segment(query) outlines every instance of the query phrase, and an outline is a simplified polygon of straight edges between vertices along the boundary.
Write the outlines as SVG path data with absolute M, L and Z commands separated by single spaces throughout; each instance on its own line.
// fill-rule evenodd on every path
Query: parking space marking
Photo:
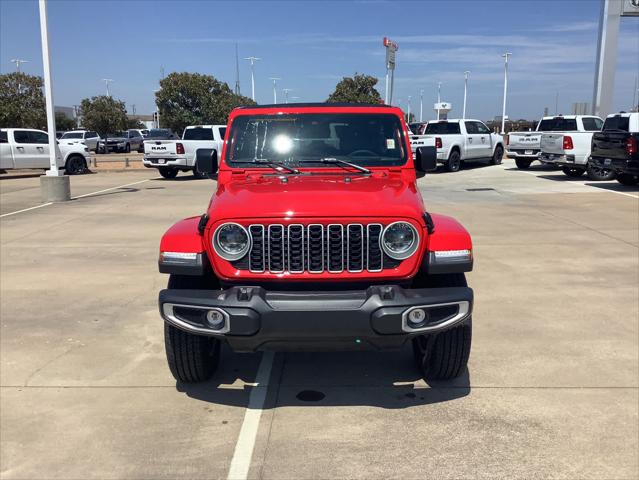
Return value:
M 266 397 L 274 358 L 274 352 L 268 351 L 263 353 L 258 369 L 256 377 L 256 384 L 252 389 L 250 394 L 247 408 L 235 448 L 227 478 L 229 480 L 243 480 L 247 479 L 251 462 L 260 420 Z
M 583 187 L 597 189 L 593 191 L 604 191 L 618 194 L 631 197 L 632 198 L 639 199 L 639 195 L 634 195 L 629 193 L 616 191 L 603 188 L 600 188 L 582 183 L 576 182 L 571 182 L 571 185 L 579 185 Z M 536 177 L 541 177 L 535 172 L 523 171 L 519 170 L 519 172 L 535 176 Z M 547 172 L 539 172 L 542 174 L 549 173 Z
M 139 181 L 130 183 L 93 192 L 73 197 L 70 199 L 77 199 L 87 197 L 101 193 L 138 184 L 150 181 L 152 179 L 146 179 Z M 53 202 L 48 202 L 43 204 L 42 204 L 12 212 L 7 213 L 0 215 L 0 218 L 13 215 L 24 212 L 48 206 L 53 204 Z
M 12 212 L 7 213 L 0 215 L 0 219 L 1 218 L 12 215 L 36 209 L 46 206 L 50 205 L 54 202 L 49 202 L 47 203 L 35 206 L 20 210 Z

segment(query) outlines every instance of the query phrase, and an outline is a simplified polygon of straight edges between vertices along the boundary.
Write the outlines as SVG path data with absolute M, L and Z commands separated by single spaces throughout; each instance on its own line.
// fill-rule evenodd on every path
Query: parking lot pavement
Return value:
M 156 295 L 167 279 L 155 271 L 160 234 L 178 218 L 201 214 L 215 184 L 186 175 L 169 182 L 143 172 L 101 174 L 71 179 L 78 192 L 103 189 L 153 178 L 142 183 L 1 218 L 0 475 L 5 478 L 227 478 L 232 459 L 249 462 L 248 478 L 637 478 L 639 474 L 639 202 L 637 190 L 562 178 L 561 171 L 516 171 L 509 160 L 501 166 L 471 168 L 454 174 L 436 173 L 419 181 L 428 210 L 457 217 L 473 234 L 476 270 L 468 276 L 476 297 L 473 346 L 468 372 L 454 382 L 426 385 L 413 365 L 410 352 L 276 353 L 263 409 L 254 438 L 236 448 L 261 356 L 223 351 L 222 366 L 212 381 L 198 386 L 175 385 L 166 365 Z M 31 205 L 38 179 L 1 180 L 2 197 L 18 209 Z

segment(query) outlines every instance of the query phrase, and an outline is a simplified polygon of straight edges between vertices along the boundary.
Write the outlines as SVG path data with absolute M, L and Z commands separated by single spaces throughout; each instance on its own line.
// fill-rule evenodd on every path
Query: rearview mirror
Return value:
M 199 173 L 206 174 L 210 178 L 218 172 L 218 164 L 217 151 L 210 149 L 199 149 L 196 153 L 196 168 Z
M 424 147 L 417 147 L 414 158 L 415 168 L 418 178 L 423 177 L 425 173 L 435 171 L 437 168 L 437 151 L 435 147 L 429 146 Z

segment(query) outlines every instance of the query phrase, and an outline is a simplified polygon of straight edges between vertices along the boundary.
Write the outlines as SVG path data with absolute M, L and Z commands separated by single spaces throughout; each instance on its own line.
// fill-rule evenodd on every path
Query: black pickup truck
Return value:
M 589 161 L 595 168 L 604 169 L 611 169 L 616 172 L 619 183 L 626 185 L 637 185 L 639 181 L 639 154 L 638 150 L 639 138 L 639 113 L 620 113 L 607 116 L 602 132 L 595 132 L 592 137 L 591 154 Z

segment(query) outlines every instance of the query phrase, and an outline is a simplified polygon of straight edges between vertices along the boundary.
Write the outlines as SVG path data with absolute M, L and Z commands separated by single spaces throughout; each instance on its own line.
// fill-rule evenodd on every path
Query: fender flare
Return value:
M 472 243 L 471 237 L 467 230 L 454 218 L 448 216 L 432 213 L 430 216 L 435 229 L 428 237 L 421 267 L 424 272 L 436 274 L 447 273 L 455 273 L 472 271 L 473 266 Z M 431 252 L 452 251 L 458 251 L 467 249 L 470 253 L 469 260 L 456 263 L 452 263 L 447 265 L 434 265 Z
M 200 232 L 199 228 L 200 216 L 195 216 L 184 219 L 176 223 L 167 230 L 160 241 L 159 256 L 158 264 L 160 273 L 176 274 L 183 275 L 204 275 L 210 265 L 203 242 L 204 238 Z M 178 262 L 170 257 L 166 252 L 177 254 L 195 254 L 192 258 L 186 259 L 182 259 Z

